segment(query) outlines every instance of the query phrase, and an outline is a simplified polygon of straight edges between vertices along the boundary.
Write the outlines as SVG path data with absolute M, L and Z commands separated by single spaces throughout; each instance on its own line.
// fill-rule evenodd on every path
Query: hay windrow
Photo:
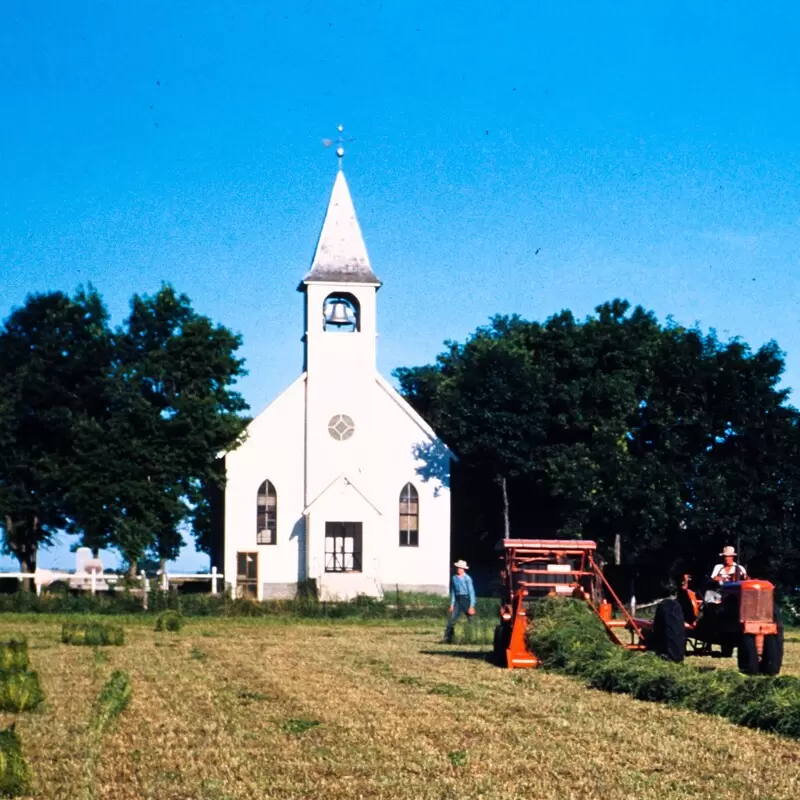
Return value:
M 44 702 L 44 695 L 37 672 L 24 671 L 26 672 L 0 672 L 0 710 L 12 712 L 24 712 L 34 710 Z
M 638 653 L 627 651 L 612 644 L 602 623 L 585 604 L 579 601 L 548 598 L 532 608 L 532 624 L 528 633 L 528 646 L 540 659 L 544 667 L 582 678 L 588 687 L 630 695 L 635 698 L 724 717 L 737 724 L 800 739 L 800 678 L 786 675 L 774 677 L 746 676 L 732 670 L 702 670 L 688 665 L 669 662 L 652 653 Z
M 101 646 L 105 645 L 120 646 L 124 644 L 124 629 L 120 626 L 97 622 L 82 623 L 71 622 L 62 624 L 62 643 L 83 646 Z
M 39 680 L 38 674 L 34 671 L 29 671 L 28 644 L 26 638 L 14 638 L 0 643 L 0 711 L 15 712 L 15 713 L 33 710 L 39 707 L 44 701 L 44 695 Z
M 0 731 L 0 796 L 14 797 L 31 794 L 31 773 L 23 754 L 20 741 L 12 725 L 7 729 Z
M 99 694 L 93 721 L 94 727 L 99 731 L 103 730 L 117 717 L 124 711 L 130 701 L 132 686 L 129 673 L 122 670 L 117 670 L 112 673 Z
M 12 639 L 4 642 L 0 642 L 0 672 L 21 672 L 27 670 L 29 661 L 28 656 L 28 644 L 26 639 L 22 638 L 20 639 Z
M 532 624 L 529 629 L 528 644 L 546 668 L 557 669 L 572 674 L 582 674 L 588 664 L 595 664 L 612 655 L 617 650 L 609 639 L 602 624 L 582 602 L 552 598 L 545 598 L 531 608 Z
M 453 633 L 453 643 L 457 645 L 481 645 L 492 644 L 496 622 L 494 618 L 479 618 L 473 617 L 470 621 L 460 622 L 455 625 Z

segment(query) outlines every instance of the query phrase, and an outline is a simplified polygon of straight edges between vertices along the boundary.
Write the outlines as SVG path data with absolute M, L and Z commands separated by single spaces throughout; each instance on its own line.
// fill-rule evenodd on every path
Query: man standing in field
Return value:
M 472 618 L 475 613 L 475 604 L 476 600 L 473 582 L 471 578 L 467 573 L 468 565 L 464 560 L 455 561 L 456 574 L 452 576 L 450 587 L 450 598 L 449 617 L 443 640 L 444 643 L 451 644 L 455 624 L 463 612 L 467 616 L 468 622 L 472 623 Z

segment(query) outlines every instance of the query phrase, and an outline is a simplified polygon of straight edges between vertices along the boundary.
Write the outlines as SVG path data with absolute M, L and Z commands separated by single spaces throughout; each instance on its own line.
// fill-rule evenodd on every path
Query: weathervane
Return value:
M 342 170 L 342 160 L 345 154 L 344 143 L 347 142 L 353 141 L 353 138 L 344 138 L 343 135 L 344 128 L 342 124 L 338 124 L 337 129 L 338 134 L 335 139 L 325 138 L 321 141 L 326 148 L 336 144 L 336 153 L 338 160 L 338 168 Z

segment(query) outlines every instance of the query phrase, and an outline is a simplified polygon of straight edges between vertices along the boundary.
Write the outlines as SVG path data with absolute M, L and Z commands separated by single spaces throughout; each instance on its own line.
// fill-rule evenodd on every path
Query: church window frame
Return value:
M 235 588 L 235 594 L 237 598 L 249 597 L 256 600 L 258 593 L 258 553 L 250 551 L 239 551 L 237 554 L 237 574 Z
M 257 495 L 256 544 L 270 546 L 277 545 L 277 527 L 278 509 L 277 492 L 273 483 L 266 478 L 259 487 Z
M 419 547 L 419 492 L 411 482 L 407 482 L 400 493 L 399 500 L 399 546 L 404 547 Z
M 325 554 L 324 569 L 326 573 L 362 573 L 363 555 L 363 524 L 359 522 L 345 522 L 325 521 Z

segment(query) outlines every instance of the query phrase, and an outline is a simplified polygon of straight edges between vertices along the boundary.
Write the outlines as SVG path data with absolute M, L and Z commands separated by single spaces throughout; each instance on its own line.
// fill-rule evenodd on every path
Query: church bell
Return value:
M 328 313 L 325 318 L 325 324 L 340 327 L 347 326 L 351 326 L 355 324 L 355 320 L 351 311 L 345 302 L 340 301 L 334 301 L 331 305 Z

